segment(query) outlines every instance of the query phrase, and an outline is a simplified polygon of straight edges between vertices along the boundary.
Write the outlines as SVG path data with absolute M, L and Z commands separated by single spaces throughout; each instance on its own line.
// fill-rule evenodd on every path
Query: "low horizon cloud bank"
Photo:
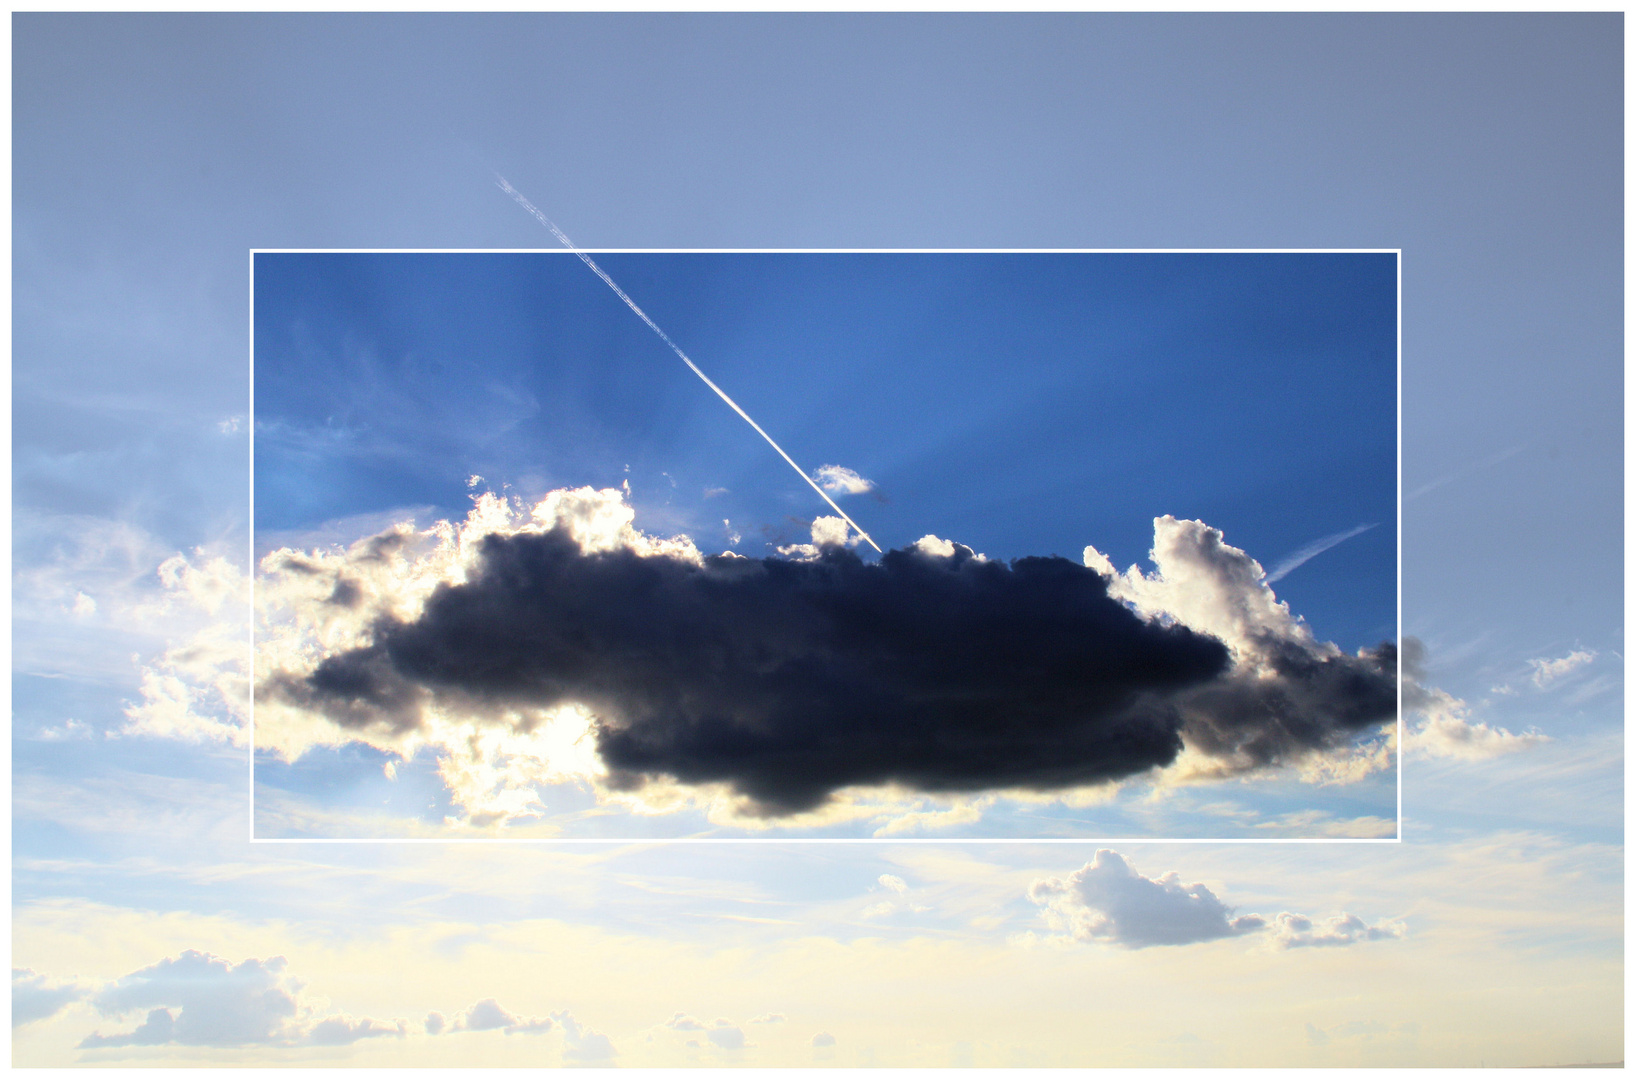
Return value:
M 623 491 L 558 490 L 530 509 L 484 494 L 463 526 L 400 527 L 337 551 L 275 551 L 262 562 L 268 632 L 259 639 L 257 710 L 268 707 L 271 748 L 357 738 L 383 745 L 409 745 L 449 721 L 528 734 L 569 708 L 584 710 L 576 751 L 609 791 L 638 792 L 653 784 L 724 785 L 757 817 L 780 818 L 815 810 L 844 788 L 893 786 L 916 792 L 1058 791 L 1117 781 L 1174 766 L 1185 750 L 1195 775 L 1224 778 L 1343 752 L 1396 716 L 1395 649 L 1390 641 L 1352 656 L 1316 638 L 1271 594 L 1260 566 L 1203 523 L 1155 519 L 1154 573 L 1118 572 L 1090 547 L 1083 565 L 1053 555 L 998 562 L 935 536 L 867 563 L 848 548 L 844 522 L 820 517 L 796 558 L 703 556 L 687 537 L 655 538 L 636 531 Z

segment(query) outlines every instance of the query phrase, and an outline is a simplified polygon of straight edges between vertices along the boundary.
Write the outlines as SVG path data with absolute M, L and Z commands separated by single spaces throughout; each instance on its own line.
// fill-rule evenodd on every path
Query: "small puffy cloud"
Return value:
M 1042 907 L 1046 925 L 1074 940 L 1103 942 L 1131 949 L 1194 944 L 1230 937 L 1258 934 L 1275 950 L 1314 946 L 1340 946 L 1404 936 L 1403 925 L 1390 921 L 1371 925 L 1345 911 L 1321 921 L 1285 911 L 1270 919 L 1254 914 L 1234 917 L 1234 911 L 1202 883 L 1184 884 L 1174 870 L 1154 879 L 1141 875 L 1117 852 L 1102 848 L 1088 864 L 1064 878 L 1053 877 L 1034 880 L 1028 891 L 1029 898 Z
M 872 490 L 875 486 L 872 481 L 862 477 L 851 469 L 835 465 L 823 465 L 815 471 L 814 476 L 821 487 L 830 492 L 841 494 L 861 494 Z
M 948 558 L 953 557 L 955 553 L 955 546 L 952 541 L 941 539 L 932 534 L 927 534 L 915 543 L 914 548 L 924 554 Z
M 28 969 L 14 969 L 11 976 L 12 1027 L 16 1028 L 28 1023 L 49 1018 L 71 1003 L 87 996 L 88 989 L 77 981 L 57 982 Z
M 1537 687 L 1543 688 L 1574 671 L 1587 665 L 1595 658 L 1596 652 L 1587 650 L 1574 650 L 1566 656 L 1554 659 L 1538 658 L 1528 660 L 1528 664 L 1533 668 L 1532 680 Z
M 843 518 L 828 515 L 815 518 L 811 525 L 812 543 L 779 546 L 776 550 L 785 557 L 809 561 L 819 560 L 823 555 L 826 548 L 855 547 L 862 542 L 862 536 L 852 532 L 851 528 Z
M 507 1035 L 523 1033 L 537 1033 L 551 1031 L 554 1022 L 549 1018 L 519 1017 L 509 1013 L 492 997 L 477 1002 L 449 1022 L 439 1013 L 430 1013 L 425 1024 L 428 1034 L 437 1034 L 467 1031 L 471 1032 L 501 1030 Z
M 890 874 L 881 874 L 870 890 L 884 889 L 890 896 L 864 909 L 862 916 L 866 918 L 874 918 L 904 911 L 922 913 L 931 910 L 929 906 L 915 903 L 910 898 L 911 889 L 903 878 Z
M 782 1023 L 786 1021 L 786 1017 L 780 1013 L 765 1013 L 751 1018 L 748 1022 L 752 1024 L 771 1024 Z
M 818 1032 L 812 1038 L 811 1045 L 816 1048 L 832 1047 L 836 1044 L 836 1040 L 834 1036 L 827 1032 Z
M 597 1064 L 611 1061 L 617 1054 L 611 1041 L 607 1036 L 584 1027 L 567 1011 L 552 1013 L 552 1018 L 562 1026 L 565 1038 L 564 1062 L 571 1064 Z
M 744 1033 L 739 1027 L 735 1026 L 724 1020 L 718 1020 L 715 1025 L 707 1033 L 707 1038 L 711 1043 L 719 1048 L 729 1050 L 741 1050 L 747 1045 Z
M 1385 921 L 1371 926 L 1357 916 L 1342 912 L 1319 922 L 1302 915 L 1284 912 L 1276 916 L 1268 926 L 1268 940 L 1275 948 L 1288 949 L 1307 947 L 1344 946 L 1361 942 L 1405 937 L 1406 930 L 1401 922 Z
M 1534 730 L 1516 733 L 1472 719 L 1470 705 L 1445 691 L 1425 684 L 1425 647 L 1417 638 L 1405 637 L 1403 644 L 1403 700 L 1408 722 L 1406 729 L 1407 751 L 1418 756 L 1473 761 L 1484 760 L 1516 752 L 1550 741 L 1548 737 Z
M 681 1012 L 676 1012 L 670 1020 L 666 1021 L 664 1026 L 673 1030 L 684 1031 L 699 1031 L 706 1030 L 706 1026 L 700 1021 Z
M 1118 852 L 1101 848 L 1090 863 L 1066 877 L 1035 880 L 1027 891 L 1030 899 L 1044 907 L 1048 924 L 1078 940 L 1101 940 L 1133 949 L 1161 945 L 1182 945 L 1238 935 L 1263 928 L 1265 920 L 1253 915 L 1233 919 L 1232 911 L 1203 884 L 1183 884 L 1174 870 L 1154 880 L 1138 873 Z
M 256 1045 L 346 1045 L 365 1038 L 405 1034 L 405 1023 L 352 1018 L 343 1014 L 321 1015 L 317 1004 L 305 998 L 302 984 L 288 975 L 284 958 L 248 959 L 237 964 L 201 951 L 190 950 L 125 976 L 95 994 L 90 1001 L 108 1019 L 142 1012 L 143 1020 L 132 1030 L 107 1034 L 95 1032 L 81 1042 L 82 1049 L 173 1044 L 222 1047 Z

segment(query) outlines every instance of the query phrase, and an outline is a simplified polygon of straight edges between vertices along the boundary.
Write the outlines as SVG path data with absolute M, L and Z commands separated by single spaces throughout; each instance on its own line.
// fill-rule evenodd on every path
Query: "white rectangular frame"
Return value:
M 1402 667 L 1403 492 L 1402 479 L 1402 248 L 578 248 L 539 248 L 251 248 L 248 252 L 248 321 L 249 533 L 247 563 L 249 568 L 250 674 L 248 773 L 248 842 L 267 844 L 594 844 L 598 845 L 743 844 L 1251 844 L 1398 844 L 1403 842 L 1403 755 L 1405 744 Z M 1396 260 L 1396 538 L 1397 723 L 1395 756 L 1397 832 L 1393 837 L 1006 837 L 665 837 L 605 838 L 567 837 L 255 837 L 255 828 L 255 452 L 255 255 L 260 254 L 545 254 L 573 256 L 577 250 L 592 255 L 617 254 L 1393 254 Z

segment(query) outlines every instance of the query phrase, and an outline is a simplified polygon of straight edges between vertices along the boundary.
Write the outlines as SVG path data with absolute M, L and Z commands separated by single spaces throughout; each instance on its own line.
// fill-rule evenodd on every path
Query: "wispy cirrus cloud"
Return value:
M 1281 560 L 1267 573 L 1266 580 L 1268 584 L 1275 583 L 1306 562 L 1338 545 L 1375 527 L 1379 523 L 1365 523 L 1349 529 L 1326 536 L 1301 547 Z
M 1533 671 L 1532 680 L 1536 687 L 1544 688 L 1591 663 L 1597 655 L 1594 650 L 1583 650 L 1575 649 L 1565 656 L 1558 658 L 1535 658 L 1527 661 Z

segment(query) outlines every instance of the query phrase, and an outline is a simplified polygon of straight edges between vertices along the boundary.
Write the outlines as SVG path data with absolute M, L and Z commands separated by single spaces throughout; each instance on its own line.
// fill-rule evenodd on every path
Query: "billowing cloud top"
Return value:
M 1344 744 L 1354 733 L 1394 715 L 1393 647 L 1351 656 L 1314 639 L 1265 588 L 1258 567 L 1200 523 L 1160 519 L 1152 578 L 1048 556 L 1001 563 L 932 536 L 869 564 L 820 529 L 805 559 L 704 557 L 686 540 L 658 541 L 634 531 L 621 492 L 559 492 L 520 521 L 480 501 L 489 523 L 463 530 L 435 585 L 407 562 L 393 580 L 421 574 L 415 597 L 381 586 L 368 598 L 362 585 L 414 537 L 401 531 L 355 546 L 345 557 L 274 553 L 263 566 L 302 578 L 320 603 L 352 614 L 351 630 L 309 634 L 304 649 L 285 648 L 258 687 L 258 701 L 326 718 L 335 727 L 377 739 L 412 738 L 443 716 L 524 728 L 545 712 L 573 705 L 589 711 L 596 754 L 609 789 L 633 791 L 657 780 L 728 786 L 765 818 L 819 808 L 839 789 L 893 785 L 923 792 L 1055 791 L 1120 779 L 1174 763 L 1186 744 L 1228 772 L 1287 762 Z

